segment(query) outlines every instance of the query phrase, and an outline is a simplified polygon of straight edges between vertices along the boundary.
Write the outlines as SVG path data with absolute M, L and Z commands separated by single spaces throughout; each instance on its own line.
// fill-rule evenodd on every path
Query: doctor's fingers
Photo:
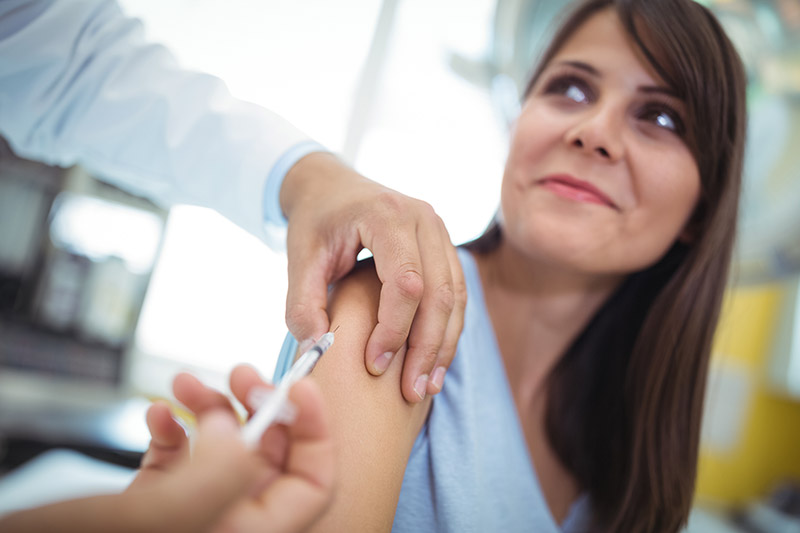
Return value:
M 415 200 L 417 209 L 411 211 L 406 223 L 396 225 L 397 230 L 394 236 L 376 235 L 375 261 L 379 277 L 383 283 L 378 314 L 378 322 L 367 344 L 367 368 L 374 374 L 383 373 L 399 348 L 408 336 L 408 352 L 403 369 L 402 390 L 404 397 L 411 402 L 421 401 L 428 391 L 435 393 L 440 389 L 427 386 L 438 359 L 443 369 L 437 374 L 440 378 L 452 359 L 452 354 L 438 355 L 442 346 L 452 344 L 450 329 L 459 334 L 463 320 L 462 290 L 463 276 L 455 252 L 444 224 L 429 205 Z
M 216 390 L 206 386 L 202 382 L 192 375 L 188 373 L 182 372 L 176 376 L 173 382 L 173 393 L 176 399 L 184 405 L 193 413 L 198 417 L 208 411 L 215 409 L 221 409 L 235 415 L 234 409 L 228 397 Z
M 277 445 L 276 441 L 286 445 L 293 458 L 302 457 L 304 446 L 316 443 L 326 443 L 331 442 L 329 427 L 322 394 L 317 385 L 309 378 L 304 378 L 293 386 L 289 392 L 289 399 L 294 409 L 294 415 L 291 421 L 285 422 L 284 427 L 276 426 L 267 431 L 266 437 L 272 437 L 272 441 L 267 438 L 262 438 L 262 446 Z M 273 386 L 262 379 L 254 368 L 248 365 L 239 365 L 232 370 L 230 382 L 231 389 L 238 400 L 246 406 L 255 389 L 272 390 Z M 306 472 L 306 466 L 301 461 L 298 466 L 288 462 L 284 467 L 290 470 L 296 467 L 300 473 Z M 307 473 L 310 477 L 316 473 L 312 467 Z M 275 431 L 275 436 L 271 434 L 273 429 L 280 429 L 284 431 Z M 312 461 L 318 456 L 311 454 Z M 299 451 L 294 448 L 299 446 Z M 326 457 L 323 453 L 320 457 Z M 328 470 L 322 469 L 322 473 Z
M 241 507 L 229 516 L 226 525 L 233 531 L 260 531 L 269 523 L 269 531 L 278 533 L 304 531 L 323 513 L 331 501 L 334 488 L 334 447 L 326 416 L 321 392 L 314 382 L 307 378 L 294 385 L 290 392 L 290 399 L 297 408 L 298 413 L 293 423 L 286 427 L 290 446 L 284 472 L 262 492 L 256 500 Z
M 127 490 L 135 490 L 151 486 L 154 481 L 161 478 L 169 471 L 188 457 L 188 440 L 182 427 L 173 417 L 169 405 L 163 401 L 158 401 L 150 406 L 146 415 L 146 421 L 151 434 L 151 438 L 148 448 L 142 458 L 139 471 Z
M 334 482 L 334 444 L 322 393 L 317 384 L 310 378 L 304 378 L 291 387 L 289 397 L 297 410 L 297 414 L 293 421 L 286 426 L 289 445 L 288 460 L 285 466 L 285 476 L 277 481 L 286 480 L 287 490 L 274 486 L 270 488 L 270 497 L 288 504 L 295 501 L 299 504 L 303 499 L 292 496 L 291 490 L 302 490 L 310 497 L 320 501 L 327 500 L 332 493 Z M 294 487 L 290 479 L 302 480 L 308 487 Z
M 429 204 L 392 192 L 383 194 L 375 209 L 360 221 L 359 231 L 363 244 L 373 252 L 376 272 L 382 284 L 377 315 L 378 321 L 366 345 L 365 362 L 368 371 L 374 375 L 381 375 L 386 370 L 398 351 L 406 341 L 428 284 L 447 282 L 447 277 L 442 275 L 443 269 L 424 271 L 423 254 L 428 254 L 427 265 L 442 265 L 442 261 L 436 262 L 433 258 L 439 253 L 441 246 L 439 239 L 431 239 L 431 227 L 439 229 L 440 221 Z M 441 279 L 432 280 L 434 273 Z
M 326 311 L 328 291 L 328 284 L 331 280 L 329 255 L 326 251 L 326 243 L 317 243 L 315 238 L 304 237 L 296 226 L 290 226 L 287 239 L 288 283 L 286 309 L 286 322 L 290 331 L 300 343 L 308 339 L 317 339 L 329 329 L 329 319 Z M 355 254 L 350 261 L 355 262 Z M 297 221 L 298 226 L 302 221 Z
M 168 403 L 163 401 L 157 401 L 149 407 L 146 416 L 146 422 L 151 435 L 151 440 L 147 451 L 142 460 L 141 469 L 152 468 L 162 469 L 182 457 L 187 448 L 188 439 L 182 426 L 173 416 Z
M 303 445 L 311 440 L 323 442 L 329 438 L 322 397 L 313 382 L 306 384 L 304 380 L 290 389 L 289 394 L 293 415 L 291 419 L 281 424 L 275 424 L 266 430 L 260 441 L 260 449 L 262 456 L 266 458 L 271 468 L 277 468 L 284 471 L 292 466 L 287 460 L 291 455 L 296 456 L 298 452 L 293 449 L 298 444 Z M 258 396 L 274 389 L 274 386 L 264 381 L 253 367 L 243 364 L 234 368 L 230 377 L 230 386 L 234 395 L 243 405 L 247 406 L 248 413 L 252 415 L 259 400 Z M 270 474 L 266 479 L 274 479 Z
M 229 378 L 229 383 L 231 391 L 239 402 L 246 408 L 248 415 L 252 415 L 260 403 L 258 396 L 259 393 L 265 393 L 274 389 L 273 385 L 269 383 L 260 376 L 256 369 L 249 365 L 245 364 L 239 364 L 231 372 Z
M 423 227 L 433 224 L 438 225 L 438 219 L 430 206 L 395 193 L 386 193 L 379 209 L 366 216 L 360 223 L 359 231 L 361 240 L 373 253 L 376 272 L 382 284 L 377 317 L 378 322 L 368 340 L 365 352 L 365 363 L 368 371 L 374 375 L 383 374 L 398 351 L 406 341 L 426 287 L 426 283 L 434 283 L 431 279 L 432 272 L 424 272 L 422 254 L 424 250 L 434 256 L 440 248 L 440 240 L 430 240 L 430 232 L 418 232 L 420 211 L 424 212 L 426 220 L 422 222 Z M 439 268 L 438 274 L 443 282 L 447 283 Z M 425 207 L 419 208 L 417 202 Z
M 441 275 L 453 276 L 447 280 L 451 282 L 447 286 L 440 281 L 437 285 L 426 285 L 422 303 L 414 319 L 408 341 L 408 351 L 405 357 L 401 382 L 404 395 L 409 400 L 410 390 L 416 397 L 413 401 L 420 401 L 430 394 L 437 394 L 442 388 L 446 371 L 452 361 L 457 342 L 463 323 L 463 315 L 466 298 L 463 277 L 455 250 L 448 240 L 441 243 L 441 248 L 448 256 L 450 270 Z M 425 264 L 426 271 L 432 270 Z
M 236 508 L 251 501 L 251 496 L 262 475 L 262 457 L 248 449 L 242 439 L 238 421 L 230 410 L 210 408 L 200 415 L 194 441 L 191 463 L 186 462 L 176 473 L 165 480 L 165 489 L 170 495 L 171 504 L 176 508 L 173 513 L 177 517 L 181 517 L 180 530 L 193 531 L 207 531 L 210 524 L 216 524 Z
M 448 321 L 442 342 L 439 348 L 436 361 L 428 381 L 427 394 L 434 395 L 442 390 L 446 373 L 455 356 L 457 346 L 464 323 L 464 317 L 467 300 L 466 284 L 460 262 L 455 248 L 449 241 L 444 244 L 447 251 L 453 277 L 453 289 L 454 299 L 453 308 Z M 409 364 L 406 358 L 406 366 Z

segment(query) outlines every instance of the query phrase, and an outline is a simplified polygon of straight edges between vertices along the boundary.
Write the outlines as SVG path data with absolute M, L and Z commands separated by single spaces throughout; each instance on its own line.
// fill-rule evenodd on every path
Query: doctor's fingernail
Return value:
M 384 373 L 388 368 L 394 356 L 394 352 L 385 352 L 376 359 L 373 364 L 374 369 L 379 375 Z
M 446 368 L 440 366 L 435 369 L 430 380 L 432 384 L 437 390 L 441 390 L 443 385 L 443 381 L 446 373 Z
M 425 397 L 429 375 L 423 374 L 417 378 L 413 387 L 415 392 L 420 398 L 422 401 Z

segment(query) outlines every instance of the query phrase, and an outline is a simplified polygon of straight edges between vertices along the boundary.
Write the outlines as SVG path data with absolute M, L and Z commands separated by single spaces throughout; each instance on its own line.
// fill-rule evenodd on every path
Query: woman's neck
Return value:
M 492 320 L 509 377 L 515 389 L 526 396 L 536 394 L 548 372 L 622 280 L 620 276 L 601 275 L 579 272 L 538 260 L 519 252 L 505 241 L 501 241 L 497 248 L 486 254 L 476 256 L 489 314 Z
M 600 276 L 577 272 L 525 256 L 501 240 L 500 245 L 489 253 L 476 256 L 487 307 L 496 335 L 507 377 L 538 479 L 552 516 L 559 523 L 566 517 L 572 504 L 581 492 L 581 488 L 571 472 L 562 464 L 555 450 L 551 447 L 545 428 L 547 401 L 546 379 L 553 367 L 597 311 L 622 281 L 621 277 Z

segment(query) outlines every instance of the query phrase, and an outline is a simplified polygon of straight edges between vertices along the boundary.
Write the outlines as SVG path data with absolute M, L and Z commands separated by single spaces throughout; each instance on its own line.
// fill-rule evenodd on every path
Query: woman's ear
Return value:
M 704 205 L 701 199 L 701 201 L 695 208 L 692 214 L 687 221 L 678 236 L 677 241 L 685 245 L 689 246 L 696 242 L 700 233 L 701 225 L 704 209 Z
M 688 223 L 678 236 L 677 241 L 688 246 L 694 243 L 696 239 L 696 235 Z

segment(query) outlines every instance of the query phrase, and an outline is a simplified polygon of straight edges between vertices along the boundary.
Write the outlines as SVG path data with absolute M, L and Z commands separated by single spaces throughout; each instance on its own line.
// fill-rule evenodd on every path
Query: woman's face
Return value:
M 690 238 L 683 231 L 701 192 L 698 167 L 684 139 L 686 118 L 683 102 L 676 98 L 629 39 L 614 11 L 604 10 L 590 18 L 570 38 L 543 71 L 524 104 L 514 130 L 504 176 L 501 199 L 503 228 L 507 242 L 528 256 L 587 273 L 604 274 L 626 274 L 654 264 L 679 237 Z

